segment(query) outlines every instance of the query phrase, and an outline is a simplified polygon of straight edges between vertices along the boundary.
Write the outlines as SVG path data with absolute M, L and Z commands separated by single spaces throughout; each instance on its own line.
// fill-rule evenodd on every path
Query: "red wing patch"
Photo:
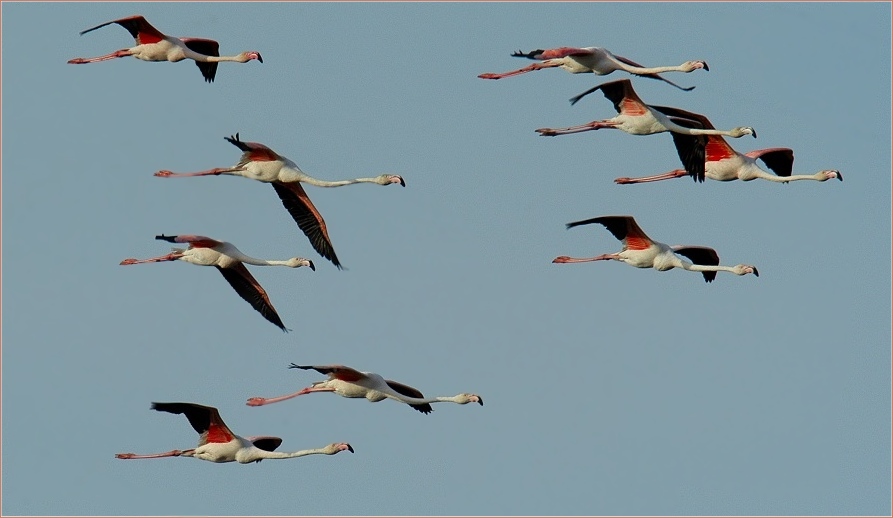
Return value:
M 639 102 L 628 98 L 624 98 L 621 104 L 621 113 L 627 115 L 636 116 L 643 115 L 647 113 L 646 107 Z
M 628 235 L 626 239 L 624 240 L 626 249 L 631 250 L 643 250 L 647 249 L 652 245 L 649 239 L 637 236 Z
M 209 443 L 226 443 L 233 440 L 233 436 L 225 426 L 216 425 L 212 423 L 207 431 L 206 440 Z
M 717 135 L 707 135 L 708 141 L 705 150 L 705 157 L 707 162 L 714 162 L 733 157 L 737 154 L 721 136 Z
M 244 154 L 252 161 L 262 162 L 267 161 L 274 161 L 279 159 L 278 155 L 269 148 L 264 147 L 263 149 L 252 149 Z
M 213 248 L 220 243 L 215 240 L 197 240 L 195 241 L 190 241 L 188 245 L 192 248 Z
M 562 47 L 554 49 L 548 49 L 541 53 L 540 58 L 542 60 L 566 57 L 566 56 L 579 55 L 591 54 L 591 51 L 585 49 L 569 47 Z

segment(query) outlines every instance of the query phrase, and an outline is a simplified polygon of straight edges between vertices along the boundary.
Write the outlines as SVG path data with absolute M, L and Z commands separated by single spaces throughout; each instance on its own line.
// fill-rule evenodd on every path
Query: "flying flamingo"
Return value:
M 672 118 L 688 119 L 695 114 L 676 108 L 647 105 L 638 97 L 629 79 L 624 79 L 598 85 L 572 98 L 570 103 L 574 104 L 587 95 L 599 90 L 613 103 L 618 115 L 611 119 L 590 122 L 582 125 L 559 129 L 545 128 L 535 130 L 543 136 L 552 136 L 608 128 L 618 129 L 634 135 L 649 135 L 668 131 L 692 135 L 724 135 L 737 138 L 748 134 L 756 138 L 756 131 L 751 127 L 738 127 L 727 131 L 712 129 L 703 129 L 687 127 L 673 122 Z
M 216 408 L 190 403 L 159 403 L 153 402 L 151 406 L 153 410 L 185 415 L 196 432 L 200 434 L 199 444 L 197 448 L 185 450 L 173 450 L 168 452 L 153 454 L 118 453 L 114 456 L 119 459 L 141 459 L 171 457 L 191 457 L 216 463 L 237 462 L 244 464 L 260 461 L 264 459 L 284 459 L 316 454 L 333 455 L 346 450 L 354 453 L 353 448 L 347 443 L 333 443 L 322 448 L 304 450 L 293 452 L 274 452 L 282 443 L 281 437 L 261 436 L 242 437 L 233 433 L 222 420 Z
M 691 149 L 705 149 L 705 176 L 693 177 L 696 181 L 703 181 L 704 177 L 719 181 L 730 181 L 738 179 L 746 181 L 762 178 L 771 181 L 785 183 L 798 180 L 814 180 L 822 182 L 834 178 L 844 181 L 839 170 L 823 170 L 811 175 L 792 175 L 794 155 L 790 148 L 773 148 L 756 150 L 743 154 L 736 151 L 720 135 L 686 135 L 672 132 L 672 137 L 681 156 L 691 153 Z M 684 170 L 678 169 L 664 174 L 635 178 L 624 177 L 615 179 L 615 183 L 622 184 L 643 183 L 681 177 L 690 174 Z M 678 120 L 679 124 L 708 129 L 715 128 L 704 115 L 691 114 L 691 120 Z M 756 163 L 757 159 L 762 160 L 775 175 L 770 174 L 760 168 Z
M 188 249 L 175 248 L 168 255 L 141 260 L 130 258 L 123 260 L 119 265 L 124 265 L 181 260 L 200 266 L 215 266 L 237 293 L 267 320 L 283 330 L 287 331 L 265 291 L 245 267 L 245 263 L 258 266 L 285 266 L 293 268 L 308 266 L 315 271 L 312 261 L 299 257 L 292 258 L 284 261 L 256 259 L 246 255 L 230 243 L 196 235 L 185 235 L 171 236 L 159 235 L 155 239 L 176 243 L 188 243 Z
M 310 386 L 292 394 L 271 398 L 252 397 L 245 403 L 250 406 L 259 406 L 278 402 L 305 394 L 316 392 L 333 392 L 346 398 L 365 398 L 371 402 L 377 402 L 388 398 L 405 403 L 420 412 L 427 414 L 433 411 L 429 403 L 442 402 L 451 402 L 463 405 L 472 402 L 483 405 L 483 398 L 474 394 L 464 393 L 449 397 L 425 398 L 421 392 L 414 388 L 391 380 L 387 380 L 375 373 L 363 372 L 341 365 L 302 366 L 292 363 L 288 368 L 311 369 L 328 376 L 327 380 L 314 383 Z
M 688 61 L 678 66 L 645 67 L 624 57 L 615 55 L 606 49 L 597 47 L 574 48 L 570 46 L 545 50 L 540 49 L 525 53 L 519 50 L 511 56 L 533 59 L 542 61 L 520 69 L 504 73 L 484 73 L 477 77 L 484 79 L 498 79 L 518 75 L 536 70 L 555 67 L 559 67 L 573 74 L 586 73 L 593 73 L 597 75 L 606 75 L 618 70 L 622 70 L 635 75 L 664 81 L 673 86 L 686 91 L 694 90 L 694 87 L 682 87 L 658 75 L 663 72 L 679 71 L 687 73 L 699 69 L 710 70 L 705 61 Z
M 235 62 L 244 63 L 255 59 L 262 63 L 263 59 L 258 51 L 247 51 L 234 56 L 219 56 L 219 42 L 210 39 L 192 38 L 178 38 L 165 35 L 149 24 L 143 16 L 137 15 L 110 21 L 80 32 L 81 35 L 114 23 L 118 24 L 128 30 L 135 40 L 137 46 L 127 49 L 122 49 L 106 55 L 92 58 L 74 58 L 68 61 L 69 64 L 84 64 L 131 56 L 144 61 L 156 62 L 163 61 L 178 62 L 187 58 L 195 61 L 205 80 L 210 83 L 214 81 L 219 62 Z
M 655 268 L 658 272 L 678 268 L 702 273 L 706 282 L 711 282 L 715 279 L 717 271 L 726 271 L 739 275 L 752 274 L 760 276 L 755 266 L 741 264 L 731 267 L 719 265 L 719 257 L 715 250 L 707 247 L 678 245 L 670 246 L 650 239 L 637 224 L 632 216 L 604 216 L 570 223 L 566 225 L 568 229 L 576 226 L 597 223 L 604 225 L 615 237 L 623 242 L 623 248 L 619 253 L 605 254 L 590 258 L 573 258 L 566 256 L 558 256 L 551 262 L 562 264 L 606 260 L 617 260 L 639 268 Z M 688 258 L 691 262 L 681 259 L 679 255 Z
M 239 162 L 232 168 L 218 168 L 192 173 L 173 173 L 165 169 L 154 174 L 159 177 L 180 177 L 218 175 L 222 174 L 240 176 L 271 184 L 281 200 L 283 204 L 304 234 L 308 237 L 314 249 L 341 270 L 342 266 L 336 255 L 323 218 L 311 201 L 301 185 L 302 182 L 321 187 L 336 187 L 359 183 L 375 183 L 380 185 L 399 184 L 405 187 L 405 182 L 400 175 L 384 174 L 371 178 L 359 178 L 335 181 L 325 181 L 314 178 L 306 174 L 291 160 L 278 154 L 268 147 L 259 143 L 241 141 L 237 135 L 224 138 L 244 152 Z

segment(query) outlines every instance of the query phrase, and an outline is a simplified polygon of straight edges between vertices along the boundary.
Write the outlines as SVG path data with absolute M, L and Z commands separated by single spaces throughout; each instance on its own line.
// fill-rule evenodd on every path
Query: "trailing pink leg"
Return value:
M 132 453 L 119 453 L 115 455 L 115 458 L 122 459 L 138 459 L 159 458 L 181 456 L 190 456 L 195 453 L 193 448 L 189 450 L 174 450 L 167 452 L 155 454 L 146 454 L 140 455 Z
M 176 173 L 166 170 L 162 170 L 155 173 L 154 176 L 159 177 L 184 177 L 197 176 L 218 175 L 231 172 L 244 171 L 244 168 L 216 168 L 208 170 L 192 173 Z
M 613 128 L 616 124 L 606 121 L 593 121 L 586 124 L 563 128 L 542 128 L 534 130 L 544 136 L 551 136 L 597 130 L 601 128 Z
M 334 388 L 322 387 L 309 387 L 292 394 L 271 398 L 253 397 L 248 399 L 246 403 L 249 406 L 262 406 L 266 404 L 270 404 L 282 401 L 313 392 L 333 392 Z
M 555 258 L 552 262 L 557 264 L 572 263 L 587 262 L 605 260 L 617 259 L 617 254 L 605 254 L 590 258 L 573 258 L 566 256 L 560 256 Z
M 124 57 L 131 56 L 131 51 L 128 49 L 122 49 L 107 55 L 91 58 L 73 58 L 66 63 L 71 64 L 83 64 L 96 62 L 114 59 Z
M 123 260 L 119 265 L 128 265 L 135 264 L 156 262 L 173 261 L 178 259 L 185 254 L 177 252 L 173 252 L 164 256 L 163 256 L 141 260 L 130 258 Z
M 670 172 L 652 176 L 641 177 L 635 178 L 623 177 L 615 179 L 614 182 L 618 184 L 624 184 L 645 183 L 688 176 L 688 173 L 684 170 L 678 169 Z
M 504 73 L 484 73 L 479 75 L 478 77 L 484 79 L 501 79 L 501 78 L 514 76 L 541 69 L 561 66 L 561 63 L 535 63 L 517 70 Z

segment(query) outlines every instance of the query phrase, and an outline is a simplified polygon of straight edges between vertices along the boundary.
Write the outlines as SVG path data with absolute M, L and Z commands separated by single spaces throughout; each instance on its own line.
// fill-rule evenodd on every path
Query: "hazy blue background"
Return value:
M 438 4 L 112 4 L 3 2 L 3 514 L 887 514 L 890 510 L 890 377 L 891 9 L 889 4 Z M 546 70 L 493 82 L 475 77 L 529 64 L 509 53 L 560 46 L 601 46 L 651 67 L 704 58 L 712 70 L 666 76 L 696 90 L 685 93 L 655 80 L 632 79 L 643 100 L 705 113 L 720 128 L 751 124 L 760 136 L 730 141 L 739 151 L 790 146 L 796 153 L 795 174 L 839 168 L 846 182 L 692 184 L 688 179 L 625 187 L 612 184 L 614 177 L 657 174 L 680 166 L 669 135 L 638 137 L 610 131 L 543 139 L 534 128 L 571 125 L 613 116 L 611 104 L 598 94 L 572 107 L 567 99 L 597 83 L 631 76 L 598 77 Z M 269 186 L 239 178 L 158 179 L 156 170 L 190 171 L 235 164 L 241 153 L 222 138 L 235 133 L 273 148 L 319 178 L 336 179 L 392 172 L 404 175 L 408 187 L 364 185 L 307 191 L 325 217 L 338 255 L 348 270 L 342 273 L 314 253 Z M 194 447 L 198 438 L 183 417 L 149 411 L 150 401 L 191 401 L 216 406 L 235 433 L 281 435 L 285 452 L 349 440 L 357 453 L 220 466 L 187 458 L 120 462 L 113 454 Z M 755 263 L 761 277 L 722 274 L 708 286 L 697 273 L 641 271 L 619 263 L 552 265 L 555 255 L 587 256 L 619 250 L 620 244 L 601 226 L 564 230 L 568 221 L 608 214 L 632 214 L 655 240 L 716 247 L 724 264 Z M 253 268 L 291 332 L 284 335 L 238 298 L 215 270 L 181 263 L 119 267 L 120 259 L 166 254 L 169 244 L 152 240 L 158 234 L 196 233 L 230 241 L 249 254 L 266 258 L 311 257 L 319 269 Z M 324 376 L 286 369 L 289 363 L 342 363 L 416 386 L 427 395 L 482 394 L 485 407 L 442 404 L 426 417 L 400 404 L 311 395 L 263 408 L 247 408 L 245 398 L 290 393 Z M 131 58 L 76 67 L 65 62 L 133 46 L 127 31 L 113 25 L 80 37 L 77 31 L 138 12 L 166 34 L 218 38 L 224 55 L 258 49 L 265 63 L 221 64 L 215 84 L 205 84 L 194 63 L 144 63 Z

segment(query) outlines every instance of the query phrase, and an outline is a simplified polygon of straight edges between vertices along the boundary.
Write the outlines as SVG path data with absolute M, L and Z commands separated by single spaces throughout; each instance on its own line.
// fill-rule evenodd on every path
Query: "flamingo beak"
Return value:
M 753 274 L 756 276 L 754 277 L 759 277 L 759 273 L 756 267 L 752 267 L 753 271 Z
M 483 406 L 484 404 L 483 400 L 479 395 L 478 398 L 478 402 L 480 406 Z
M 703 68 L 705 71 L 709 71 L 709 68 L 706 62 L 707 61 L 702 61 L 703 67 Z
M 263 60 L 261 55 L 259 54 L 261 53 L 256 53 L 257 57 L 257 60 L 261 63 L 263 63 Z
M 315 266 L 313 262 L 309 260 L 307 260 L 308 265 L 310 269 L 314 271 L 316 270 Z
M 352 453 L 354 453 L 354 451 L 353 447 L 349 444 L 347 444 L 347 450 Z

